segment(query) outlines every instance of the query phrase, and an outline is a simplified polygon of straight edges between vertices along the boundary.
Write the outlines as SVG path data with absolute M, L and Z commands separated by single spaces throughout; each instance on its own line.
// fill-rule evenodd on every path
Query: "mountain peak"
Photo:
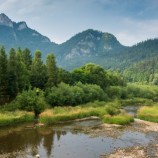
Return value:
M 24 21 L 17 23 L 18 27 L 18 30 L 22 30 L 28 28 L 28 27 L 25 21 Z
M 3 13 L 1 13 L 0 16 L 0 25 L 8 26 L 9 27 L 13 27 L 13 22 L 12 22 L 10 18 L 9 20 L 9 17 Z

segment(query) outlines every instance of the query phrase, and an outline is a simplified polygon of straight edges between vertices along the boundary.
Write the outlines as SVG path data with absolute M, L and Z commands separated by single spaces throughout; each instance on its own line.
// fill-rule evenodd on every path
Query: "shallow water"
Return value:
M 133 115 L 135 118 L 137 115 L 137 113 L 138 109 L 142 106 L 126 106 L 122 108 L 124 109 L 126 113 Z
M 82 158 L 80 157 L 87 158 L 96 158 L 103 154 L 106 154 L 111 152 L 118 148 L 122 148 L 129 147 L 137 145 L 146 145 L 154 140 L 154 135 L 141 133 L 142 132 L 127 130 L 122 130 L 121 134 L 114 138 L 109 136 L 89 137 L 91 136 L 82 131 L 82 128 L 88 127 L 89 128 L 93 127 L 97 128 L 101 123 L 100 121 L 96 120 L 92 120 L 90 121 L 77 122 L 69 124 L 55 126 L 34 128 L 26 128 L 25 129 L 26 125 L 16 127 L 12 127 L 0 129 L 0 157 L 7 158 L 33 158 L 37 154 L 39 154 L 41 158 Z

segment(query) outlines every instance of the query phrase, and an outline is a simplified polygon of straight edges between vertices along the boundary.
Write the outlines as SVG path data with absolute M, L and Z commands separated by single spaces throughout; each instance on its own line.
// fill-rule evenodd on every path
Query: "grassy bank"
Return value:
M 80 106 L 74 107 L 68 106 L 70 107 L 56 107 L 52 109 L 47 110 L 40 114 L 39 121 L 40 122 L 46 124 L 50 124 L 57 123 L 65 121 L 76 120 L 74 119 L 79 119 L 92 116 L 97 116 L 102 120 L 107 123 L 109 123 L 122 124 L 122 125 L 130 123 L 133 119 L 131 116 L 127 115 L 117 115 L 120 113 L 119 106 L 117 102 L 107 102 L 109 103 L 103 102 L 98 102 L 96 103 L 90 103 Z M 107 116 L 109 117 L 104 117 Z M 115 122 L 114 120 L 115 118 Z M 116 121 L 117 120 L 119 121 Z
M 141 105 L 145 106 L 147 105 L 148 106 L 149 106 L 153 104 L 153 100 L 151 99 L 142 98 L 138 98 L 134 97 L 135 98 L 127 99 L 123 99 L 119 102 L 121 102 L 121 106 L 130 106 L 128 105 L 135 106 L 143 106 Z
M 113 124 L 126 125 L 132 122 L 134 122 L 134 120 L 133 116 L 126 114 L 121 114 L 113 116 L 109 115 L 105 115 L 103 118 L 103 122 L 106 123 Z
M 52 109 L 47 110 L 40 114 L 39 122 L 43 123 L 48 124 L 58 123 L 64 121 L 68 121 L 72 120 L 79 119 L 92 116 L 96 116 L 100 117 L 106 114 L 106 108 L 104 107 L 96 107 L 98 108 L 92 107 L 84 107 L 78 106 L 76 107 L 56 107 Z
M 30 112 L 18 111 L 14 111 L 16 112 L 0 112 L 0 127 L 5 126 L 13 125 L 24 122 L 29 122 L 34 120 L 34 114 Z
M 153 122 L 158 122 L 158 104 L 155 105 L 151 107 L 143 106 L 145 107 L 140 108 L 137 115 L 139 119 L 140 119 Z

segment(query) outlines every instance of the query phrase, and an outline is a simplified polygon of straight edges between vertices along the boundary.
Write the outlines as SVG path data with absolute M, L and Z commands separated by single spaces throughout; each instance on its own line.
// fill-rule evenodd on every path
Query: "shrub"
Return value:
M 157 86 L 153 87 L 155 86 L 146 85 L 130 84 L 127 86 L 127 91 L 130 96 L 144 98 L 151 99 L 155 99 L 153 98 L 157 97 L 158 91 Z
M 107 113 L 112 116 L 120 113 L 120 110 L 119 109 L 112 106 L 107 106 L 106 109 Z
M 115 98 L 120 98 L 121 96 L 121 87 L 117 86 L 111 86 L 107 89 L 107 93 L 109 97 L 110 98 L 114 99 Z
M 44 96 L 42 91 L 40 89 L 37 93 L 37 89 L 32 89 L 34 90 L 29 89 L 28 91 L 24 91 L 16 97 L 14 104 L 21 110 L 32 111 L 37 115 L 43 111 L 46 107 L 46 104 Z
M 46 97 L 47 102 L 52 106 L 56 106 L 71 105 L 76 105 L 85 103 L 97 100 L 102 101 L 102 100 L 106 100 L 107 97 L 103 90 L 98 86 L 96 85 L 92 85 L 79 83 L 73 86 L 67 85 L 69 84 L 61 83 L 57 86 L 59 87 L 52 87 L 51 90 L 48 91 Z

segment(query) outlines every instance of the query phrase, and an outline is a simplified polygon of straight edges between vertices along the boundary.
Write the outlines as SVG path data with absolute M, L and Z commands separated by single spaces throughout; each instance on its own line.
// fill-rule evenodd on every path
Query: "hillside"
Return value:
M 52 52 L 55 54 L 58 65 L 68 70 L 71 70 L 84 64 L 91 62 L 102 65 L 104 68 L 113 70 L 120 70 L 122 71 L 129 68 L 131 72 L 131 67 L 136 64 L 141 65 L 140 61 L 141 62 L 149 60 L 158 56 L 158 39 L 150 39 L 139 43 L 131 47 L 127 47 L 122 45 L 117 39 L 114 35 L 91 29 L 86 30 L 75 35 L 71 38 L 65 42 L 61 44 L 57 44 L 53 42 L 51 42 L 49 38 L 32 29 L 27 26 L 26 22 L 17 22 L 19 23 L 14 22 L 8 17 L 4 14 L 0 14 L 0 45 L 4 45 L 8 51 L 11 47 L 16 48 L 20 47 L 23 49 L 27 47 L 31 50 L 32 54 L 34 54 L 34 51 L 38 49 L 42 51 L 43 59 L 45 59 L 48 53 Z M 135 71 L 132 67 L 132 71 L 136 72 Z
M 84 31 L 74 36 L 70 39 L 64 43 L 60 45 L 60 46 L 57 53 L 59 55 L 58 57 L 60 65 L 61 65 L 68 69 L 71 69 L 75 67 L 78 67 L 88 62 L 93 62 L 99 64 L 103 58 L 105 60 L 103 64 L 101 65 L 105 67 L 106 63 L 106 61 L 112 58 L 117 54 L 126 49 L 127 48 L 119 43 L 119 42 L 114 35 L 107 33 L 105 33 L 98 31 L 90 29 L 85 31 Z
M 33 52 L 38 49 L 39 49 L 44 53 L 46 54 L 54 50 L 57 45 L 56 43 L 51 42 L 49 38 L 40 34 L 40 33 L 32 29 L 27 26 L 26 22 L 23 21 L 18 23 L 14 22 L 8 17 L 4 14 L 0 14 L 0 45 L 4 45 L 8 51 L 11 47 L 16 48 L 21 47 L 22 49 L 27 47 L 28 48 Z

